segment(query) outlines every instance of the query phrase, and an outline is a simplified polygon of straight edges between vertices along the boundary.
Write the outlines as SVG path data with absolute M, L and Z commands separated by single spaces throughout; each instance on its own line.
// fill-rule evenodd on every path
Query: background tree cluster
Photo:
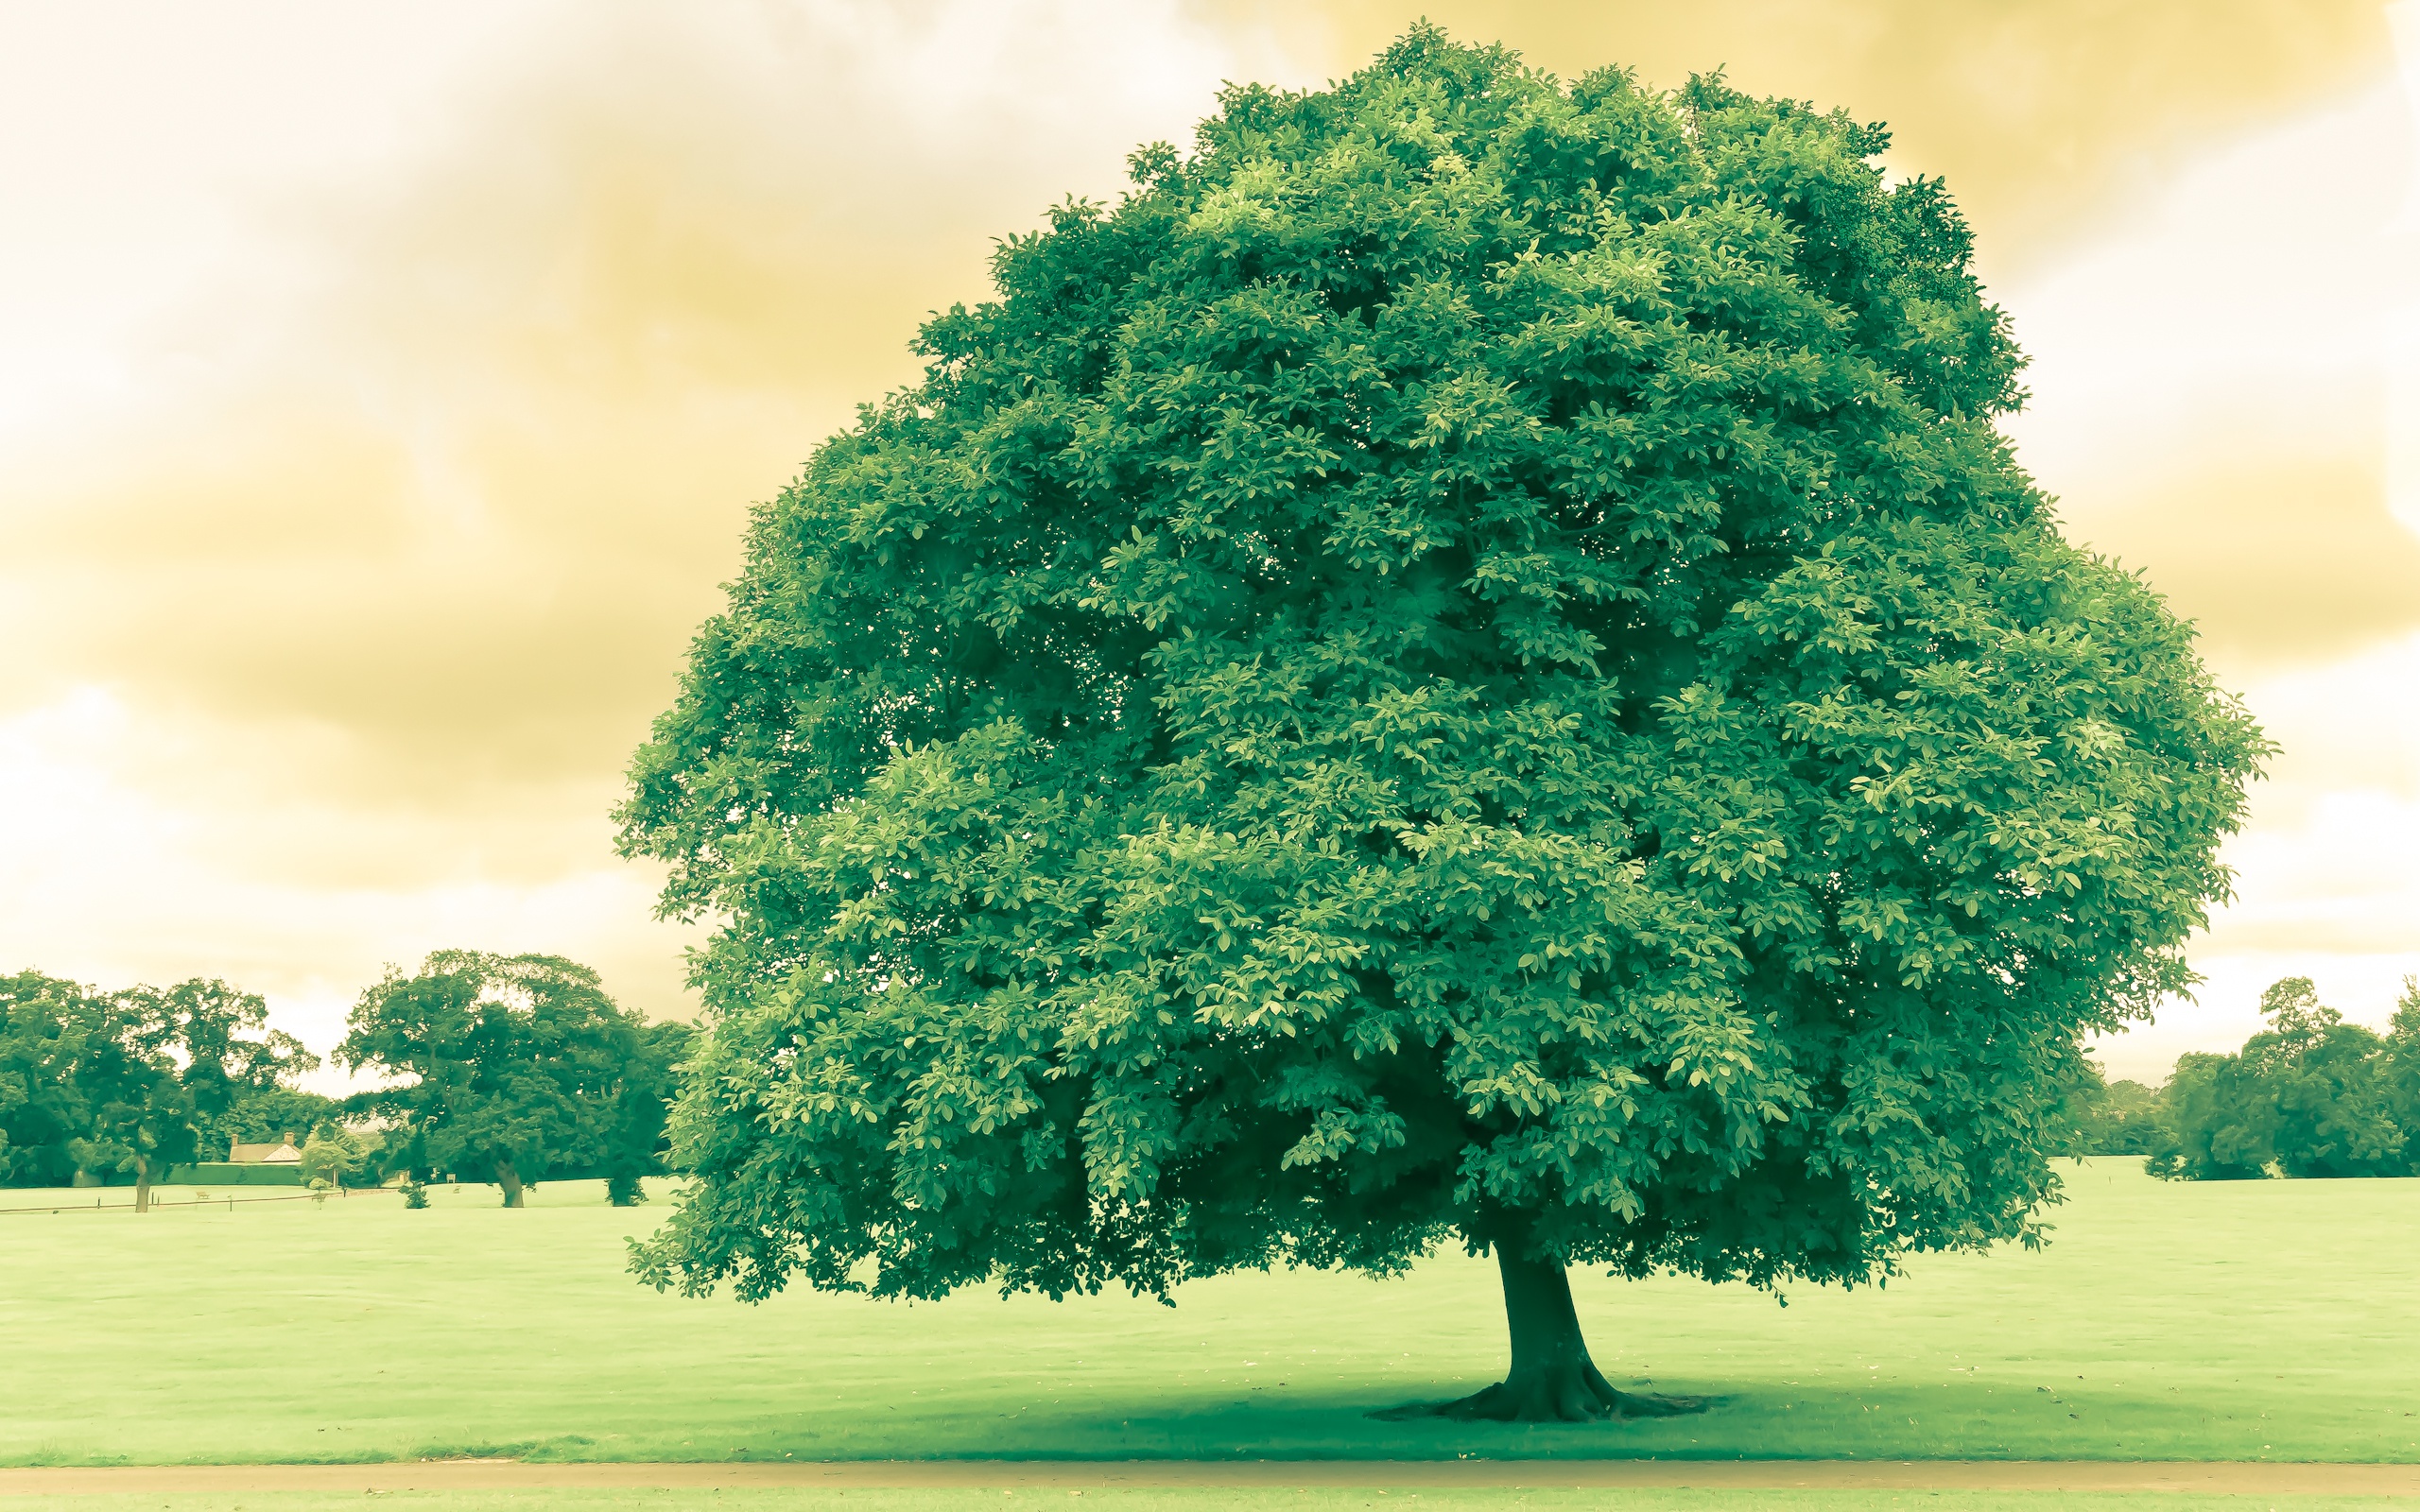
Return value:
M 610 999 L 594 970 L 559 956 L 441 950 L 410 977 L 392 971 L 360 998 L 336 1057 L 341 1065 L 385 1077 L 389 1085 L 353 1099 L 354 1106 L 384 1115 L 391 1123 L 389 1169 L 408 1170 L 419 1180 L 448 1174 L 498 1184 L 507 1207 L 521 1207 L 526 1186 L 545 1177 L 602 1177 L 617 1205 L 644 1200 L 640 1177 L 663 1172 L 663 1136 L 675 1069 L 686 1052 L 688 1029 L 680 1023 L 648 1024 Z
M 2071 1133 L 2066 1143 L 2067 1152 L 2079 1156 L 2148 1156 L 2157 1153 L 2167 1137 L 2158 1089 L 2132 1080 L 2106 1081 L 2099 1067 L 2087 1060 L 2083 1072 L 2066 1092 L 2063 1109 Z
M 2055 1121 L 2066 1130 L 2065 1149 L 2074 1156 L 2146 1156 L 2151 1173 L 2173 1179 L 2244 1179 L 2273 1176 L 2306 1177 L 2420 1176 L 2420 979 L 2408 978 L 2387 1034 L 2380 1034 L 2321 1004 L 2309 978 L 2278 980 L 2263 995 L 2262 1011 L 2270 1025 L 2234 1054 L 2190 1053 L 2181 1057 L 2168 1081 L 2156 1088 L 2130 1080 L 2106 1081 L 2088 1060 L 2065 1090 Z
M 0 1183 L 27 1185 L 70 1184 L 78 1176 L 131 1177 L 138 1209 L 148 1207 L 150 1187 L 173 1166 L 223 1156 L 231 1139 L 255 1140 L 330 1117 L 337 1104 L 289 1087 L 286 1079 L 319 1063 L 293 1037 L 265 1027 L 265 1002 L 220 981 L 197 978 L 164 988 L 138 986 L 109 993 L 33 971 L 0 978 Z
M 2176 1179 L 2243 1179 L 2273 1175 L 2301 1177 L 2420 1176 L 2420 981 L 2408 978 L 2387 1034 L 2349 1022 L 2319 1001 L 2311 980 L 2296 976 L 2274 983 L 2263 996 L 2262 1011 L 2270 1025 L 2232 1055 L 2195 1053 L 2181 1057 L 2154 1108 L 2157 1138 L 2150 1146 L 2152 1173 Z
M 560 957 L 441 951 L 410 977 L 392 971 L 361 996 L 335 1058 L 387 1084 L 338 1101 L 294 1086 L 292 1078 L 320 1063 L 291 1036 L 267 1028 L 265 1001 L 215 979 L 103 991 L 33 971 L 0 978 L 0 1185 L 68 1185 L 78 1179 L 132 1180 L 138 1210 L 171 1168 L 227 1158 L 230 1143 L 298 1139 L 304 1178 L 332 1187 L 376 1182 L 397 1172 L 497 1181 L 508 1206 L 519 1206 L 525 1186 L 544 1177 L 603 1177 L 615 1202 L 642 1201 L 641 1177 L 663 1172 L 665 1111 L 689 1033 L 683 1024 L 648 1024 L 609 999 L 592 970 Z

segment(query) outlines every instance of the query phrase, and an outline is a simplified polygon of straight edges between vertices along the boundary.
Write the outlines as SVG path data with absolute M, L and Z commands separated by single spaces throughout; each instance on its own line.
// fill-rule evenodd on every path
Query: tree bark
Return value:
M 512 1209 L 523 1208 L 523 1183 L 511 1160 L 499 1159 L 495 1162 L 495 1170 L 503 1196 L 503 1206 Z
M 1630 1417 L 1660 1417 L 1703 1410 L 1703 1400 L 1617 1392 L 1592 1363 L 1574 1308 L 1565 1267 L 1560 1262 L 1518 1256 L 1510 1244 L 1494 1244 L 1504 1293 L 1511 1345 L 1511 1363 L 1505 1380 L 1471 1396 L 1441 1404 L 1382 1415 L 1389 1417 L 1433 1415 L 1466 1420 L 1577 1422 Z
M 134 1203 L 136 1212 L 148 1212 L 151 1203 L 151 1177 L 147 1159 L 139 1155 L 135 1159 L 136 1182 Z

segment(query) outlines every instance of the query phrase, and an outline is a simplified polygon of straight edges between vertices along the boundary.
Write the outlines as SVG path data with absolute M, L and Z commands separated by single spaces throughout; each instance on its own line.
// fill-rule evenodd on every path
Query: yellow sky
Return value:
M 2353 0 L 1661 0 L 1388 6 L 1370 0 L 639 4 L 466 0 L 413 6 L 0 2 L 0 962 L 110 983 L 219 973 L 268 993 L 280 1019 L 323 1048 L 379 967 L 445 946 L 561 952 L 594 963 L 634 1006 L 679 1013 L 681 930 L 649 921 L 654 875 L 612 858 L 607 819 L 626 756 L 670 693 L 687 635 L 735 564 L 739 524 L 860 401 L 913 376 L 905 343 L 925 310 L 981 294 L 988 248 L 1066 193 L 1113 196 L 1133 144 L 1186 137 L 1226 77 L 1308 85 L 1351 70 L 1422 10 L 1461 36 L 1500 38 L 1561 73 L 1622 60 L 1657 84 L 1703 68 L 1893 124 L 1894 171 L 1945 174 L 1978 227 L 1985 274 L 2035 360 L 2017 441 L 2076 535 L 2137 565 L 2204 629 L 2209 656 L 2286 747 L 2233 854 L 2243 896 L 2194 952 L 2209 987 L 2107 1053 L 2117 1071 L 2156 1074 L 2177 1050 L 2239 1041 L 2266 980 L 2306 972 L 2349 1015 L 2377 1021 L 2420 956 L 2420 333 L 2413 139 L 2420 8 Z

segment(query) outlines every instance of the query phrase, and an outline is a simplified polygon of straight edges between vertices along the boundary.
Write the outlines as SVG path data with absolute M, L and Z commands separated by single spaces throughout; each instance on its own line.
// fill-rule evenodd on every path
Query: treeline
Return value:
M 337 1105 L 294 1091 L 289 1079 L 319 1063 L 293 1037 L 265 1028 L 264 1000 L 219 981 L 196 978 L 164 989 L 144 986 L 105 992 L 31 971 L 0 978 L 0 1182 L 14 1185 L 68 1185 L 78 1177 L 123 1174 L 135 1181 L 137 1208 L 148 1207 L 149 1188 L 173 1166 L 192 1162 L 204 1149 L 327 1117 Z
M 665 1171 L 664 1120 L 690 1030 L 679 1023 L 650 1024 L 612 1002 L 593 970 L 561 957 L 440 951 L 411 976 L 392 971 L 359 998 L 334 1059 L 383 1085 L 339 1100 L 294 1085 L 320 1062 L 290 1036 L 267 1028 L 264 1000 L 215 980 L 103 991 L 31 971 L 0 979 L 0 1184 L 28 1186 L 130 1179 L 138 1211 L 149 1208 L 150 1188 L 175 1168 L 225 1159 L 231 1145 L 304 1134 L 304 1174 L 339 1183 L 458 1178 L 497 1183 L 507 1206 L 520 1206 L 525 1187 L 544 1178 L 603 1177 L 614 1202 L 643 1201 L 641 1177 Z
M 2420 981 L 2408 978 L 2386 1035 L 2345 1020 L 2320 1001 L 2309 978 L 2277 981 L 2263 994 L 2262 1012 L 2269 1024 L 2234 1054 L 2187 1053 L 2159 1090 L 2124 1080 L 2079 1088 L 2069 1104 L 2075 1153 L 2145 1156 L 2150 1173 L 2171 1179 L 2220 1180 L 2271 1177 L 2420 1177 Z

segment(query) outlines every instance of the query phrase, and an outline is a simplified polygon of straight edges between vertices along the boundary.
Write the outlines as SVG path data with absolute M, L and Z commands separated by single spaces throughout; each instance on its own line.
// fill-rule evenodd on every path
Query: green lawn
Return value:
M 1586 1280 L 1576 1286 L 1599 1362 L 1616 1382 L 1723 1398 L 1708 1415 L 1657 1422 L 1552 1429 L 1371 1421 L 1368 1409 L 1469 1391 L 1500 1371 L 1503 1325 L 1491 1265 L 1443 1256 L 1399 1281 L 1305 1274 L 1227 1277 L 1184 1288 L 1173 1310 L 1118 1296 L 1056 1303 L 979 1293 L 916 1307 L 796 1294 L 754 1309 L 642 1291 L 621 1272 L 621 1240 L 666 1211 L 605 1208 L 595 1186 L 549 1184 L 520 1212 L 494 1207 L 492 1188 L 441 1192 L 433 1210 L 407 1212 L 391 1194 L 296 1202 L 0 1217 L 0 1465 L 369 1459 L 477 1451 L 609 1459 L 953 1456 L 1295 1456 L 1616 1455 L 2420 1460 L 2420 1180 L 2166 1185 L 2113 1160 L 2072 1172 L 2054 1244 L 2043 1252 L 1922 1260 L 1887 1291 L 1793 1291 L 1788 1309 L 1746 1289 Z M 123 1196 L 0 1192 L 0 1209 Z
M 1352 1489 L 1270 1490 L 1198 1489 L 1084 1491 L 1077 1504 L 1097 1512 L 2410 1512 L 2408 1500 L 2362 1497 L 2250 1497 L 2160 1494 L 1976 1493 L 1659 1490 L 1444 1490 L 1413 1492 Z M 894 1490 L 858 1489 L 845 1491 L 579 1491 L 378 1494 L 374 1499 L 305 1493 L 39 1498 L 9 1499 L 9 1512 L 306 1512 L 365 1505 L 436 1512 L 684 1512 L 707 1504 L 721 1512 L 928 1512 L 932 1509 L 1068 1503 L 1063 1491 Z

